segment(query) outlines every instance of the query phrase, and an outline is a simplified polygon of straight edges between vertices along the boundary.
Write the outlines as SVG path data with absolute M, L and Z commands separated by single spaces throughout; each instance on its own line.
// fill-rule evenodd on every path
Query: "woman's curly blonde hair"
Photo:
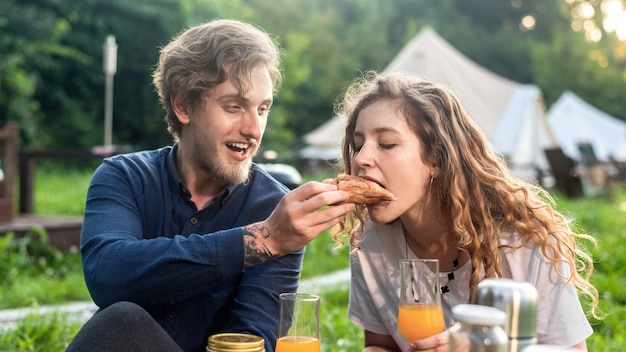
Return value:
M 502 277 L 500 234 L 513 231 L 519 235 L 511 247 L 518 248 L 530 242 L 540 245 L 545 256 L 551 260 L 558 275 L 573 282 L 578 290 L 591 304 L 591 313 L 597 318 L 598 292 L 588 280 L 594 270 L 593 258 L 581 247 L 583 242 L 597 243 L 590 235 L 574 233 L 571 220 L 556 210 L 555 204 L 549 193 L 540 187 L 513 177 L 505 161 L 491 150 L 486 139 L 450 89 L 405 72 L 384 74 L 367 72 L 347 89 L 342 101 L 336 105 L 336 112 L 346 118 L 345 136 L 342 147 L 343 171 L 351 175 L 356 152 L 353 136 L 358 115 L 364 109 L 375 102 L 383 100 L 397 102 L 401 113 L 405 116 L 410 127 L 422 142 L 424 161 L 439 168 L 438 176 L 431 181 L 430 194 L 455 236 L 457 246 L 468 253 L 473 267 L 470 283 L 470 293 L 474 293 L 478 282 L 487 277 Z M 332 234 L 337 243 L 343 244 L 346 235 L 356 251 L 368 209 L 359 205 Z M 562 272 L 563 263 L 567 264 L 569 272 Z

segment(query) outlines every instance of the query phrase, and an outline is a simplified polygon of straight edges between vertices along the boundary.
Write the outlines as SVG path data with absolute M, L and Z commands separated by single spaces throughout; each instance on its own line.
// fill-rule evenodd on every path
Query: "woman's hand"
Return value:
M 424 351 L 439 352 L 448 352 L 449 346 L 449 330 L 445 330 L 445 331 L 424 339 L 412 341 L 409 346 L 408 352 Z M 462 351 L 466 351 L 463 348 Z

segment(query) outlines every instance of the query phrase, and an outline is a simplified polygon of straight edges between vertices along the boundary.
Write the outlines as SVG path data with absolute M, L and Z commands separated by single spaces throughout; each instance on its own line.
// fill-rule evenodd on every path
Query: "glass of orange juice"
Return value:
M 275 352 L 320 352 L 319 323 L 319 315 L 320 297 L 316 295 L 304 293 L 283 293 L 279 295 L 280 305 L 279 329 L 278 330 L 276 348 Z
M 407 340 L 413 341 L 429 337 L 444 330 L 445 326 L 440 294 L 439 279 L 439 263 L 437 259 L 400 259 L 400 266 L 401 279 L 400 304 L 398 315 L 398 330 Z

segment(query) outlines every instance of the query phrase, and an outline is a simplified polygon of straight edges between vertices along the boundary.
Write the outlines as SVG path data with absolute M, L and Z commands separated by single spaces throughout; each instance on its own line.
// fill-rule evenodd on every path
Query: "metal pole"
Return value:
M 107 37 L 103 47 L 103 69 L 106 76 L 105 99 L 104 137 L 104 145 L 108 146 L 112 145 L 112 121 L 113 99 L 113 77 L 116 72 L 117 62 L 117 45 L 115 41 L 115 37 L 111 35 L 107 36 Z
M 112 118 L 113 86 L 113 74 L 106 74 L 106 80 L 105 103 L 105 118 L 104 122 L 105 126 L 104 131 L 104 145 L 108 146 L 112 144 Z

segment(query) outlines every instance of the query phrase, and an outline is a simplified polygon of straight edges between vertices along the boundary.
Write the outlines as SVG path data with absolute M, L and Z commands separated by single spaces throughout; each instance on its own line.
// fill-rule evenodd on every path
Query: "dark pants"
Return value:
M 182 350 L 167 333 L 142 307 L 130 302 L 118 302 L 97 313 L 82 327 L 68 347 L 66 352 L 103 352 L 108 351 L 122 352 L 126 351 L 139 352 L 143 351 L 150 352 L 181 352 Z

